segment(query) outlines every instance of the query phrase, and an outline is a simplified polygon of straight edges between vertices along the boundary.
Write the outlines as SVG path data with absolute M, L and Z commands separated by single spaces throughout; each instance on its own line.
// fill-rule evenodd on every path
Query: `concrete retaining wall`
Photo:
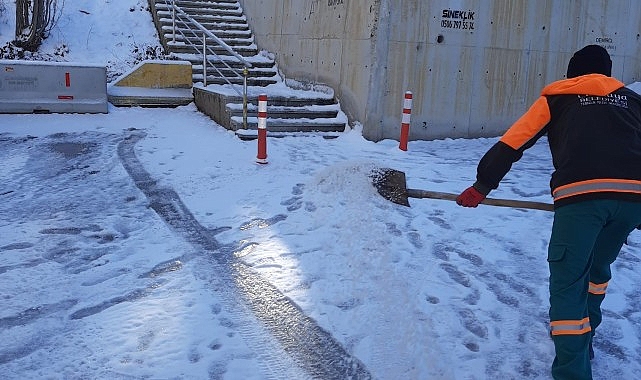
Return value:
M 199 86 L 193 88 L 194 102 L 199 110 L 208 116 L 220 125 L 227 126 L 233 130 L 237 130 L 231 120 L 231 115 L 227 107 L 227 103 L 231 102 L 233 97 L 229 97 L 221 93 L 210 91 Z
M 530 106 L 545 84 L 564 77 L 568 61 L 574 51 L 588 44 L 600 44 L 609 50 L 613 60 L 613 75 L 627 84 L 641 79 L 640 40 L 641 7 L 637 2 L 626 0 L 581 1 L 553 0 L 528 1 L 515 0 L 240 0 L 260 47 L 275 53 L 280 68 L 287 77 L 324 83 L 333 87 L 351 121 L 361 121 L 365 137 L 375 141 L 386 138 L 398 139 L 404 91 L 412 91 L 414 99 L 410 139 L 492 136 L 499 135 Z

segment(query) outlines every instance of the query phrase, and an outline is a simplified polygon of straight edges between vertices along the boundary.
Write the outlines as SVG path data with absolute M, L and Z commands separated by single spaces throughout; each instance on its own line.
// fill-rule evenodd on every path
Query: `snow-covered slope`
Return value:
M 174 109 L 111 108 L 108 115 L 0 115 L 0 295 L 0 377 L 4 379 L 254 379 L 345 378 L 337 373 L 351 373 L 356 378 L 399 379 L 548 379 L 553 349 L 548 333 L 546 247 L 553 214 L 549 212 L 484 206 L 468 210 L 444 200 L 411 200 L 411 208 L 395 205 L 379 197 L 367 176 L 374 167 L 392 167 L 406 172 L 409 187 L 458 193 L 474 181 L 476 162 L 496 139 L 420 141 L 410 142 L 408 152 L 399 151 L 397 141 L 366 142 L 357 128 L 330 141 L 317 137 L 268 139 L 268 165 L 256 165 L 256 142 L 243 142 L 189 105 Z M 143 1 L 125 0 L 66 1 L 59 26 L 42 49 L 51 55 L 59 44 L 67 44 L 69 61 L 118 62 L 126 68 L 135 45 L 153 44 L 153 29 Z M 617 261 L 604 306 L 606 318 L 595 339 L 594 378 L 641 379 L 640 232 L 633 232 Z M 518 162 L 493 196 L 549 202 L 548 181 L 552 163 L 543 140 Z M 0 37 L 11 35 L 9 22 L 0 21 Z M 126 18 L 139 29 L 120 27 Z

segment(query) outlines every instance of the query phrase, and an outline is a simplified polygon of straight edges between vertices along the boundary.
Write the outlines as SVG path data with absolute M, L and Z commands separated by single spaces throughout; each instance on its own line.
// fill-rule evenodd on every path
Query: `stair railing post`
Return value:
M 176 41 L 176 19 L 175 4 L 175 0 L 172 0 L 172 43 L 175 43 Z
M 206 67 L 207 63 L 207 49 L 206 40 L 206 36 L 203 32 L 203 83 L 206 88 L 207 84 L 207 71 Z
M 247 83 L 248 71 L 247 67 L 244 67 L 243 72 L 244 77 L 243 82 L 243 129 L 247 129 L 248 108 L 247 89 Z

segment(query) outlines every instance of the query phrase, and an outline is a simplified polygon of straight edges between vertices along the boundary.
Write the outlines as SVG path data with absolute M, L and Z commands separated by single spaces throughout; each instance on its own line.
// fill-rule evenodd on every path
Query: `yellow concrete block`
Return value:
M 161 88 L 191 88 L 193 83 L 192 80 L 192 67 L 190 62 L 182 61 L 166 61 L 155 60 L 151 61 L 143 61 L 133 68 L 131 72 L 125 75 L 116 81 L 115 86 L 128 87 Z

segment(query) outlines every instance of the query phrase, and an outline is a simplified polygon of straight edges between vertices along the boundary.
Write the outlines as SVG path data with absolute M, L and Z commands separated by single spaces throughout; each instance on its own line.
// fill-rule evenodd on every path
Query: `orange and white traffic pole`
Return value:
M 407 147 L 409 135 L 410 124 L 412 105 L 412 92 L 407 91 L 404 97 L 403 110 L 401 124 L 401 131 L 399 147 L 402 151 L 407 151 Z
M 256 162 L 262 164 L 267 164 L 267 147 L 266 138 L 267 132 L 266 128 L 267 108 L 267 94 L 260 94 L 258 100 L 258 152 Z

